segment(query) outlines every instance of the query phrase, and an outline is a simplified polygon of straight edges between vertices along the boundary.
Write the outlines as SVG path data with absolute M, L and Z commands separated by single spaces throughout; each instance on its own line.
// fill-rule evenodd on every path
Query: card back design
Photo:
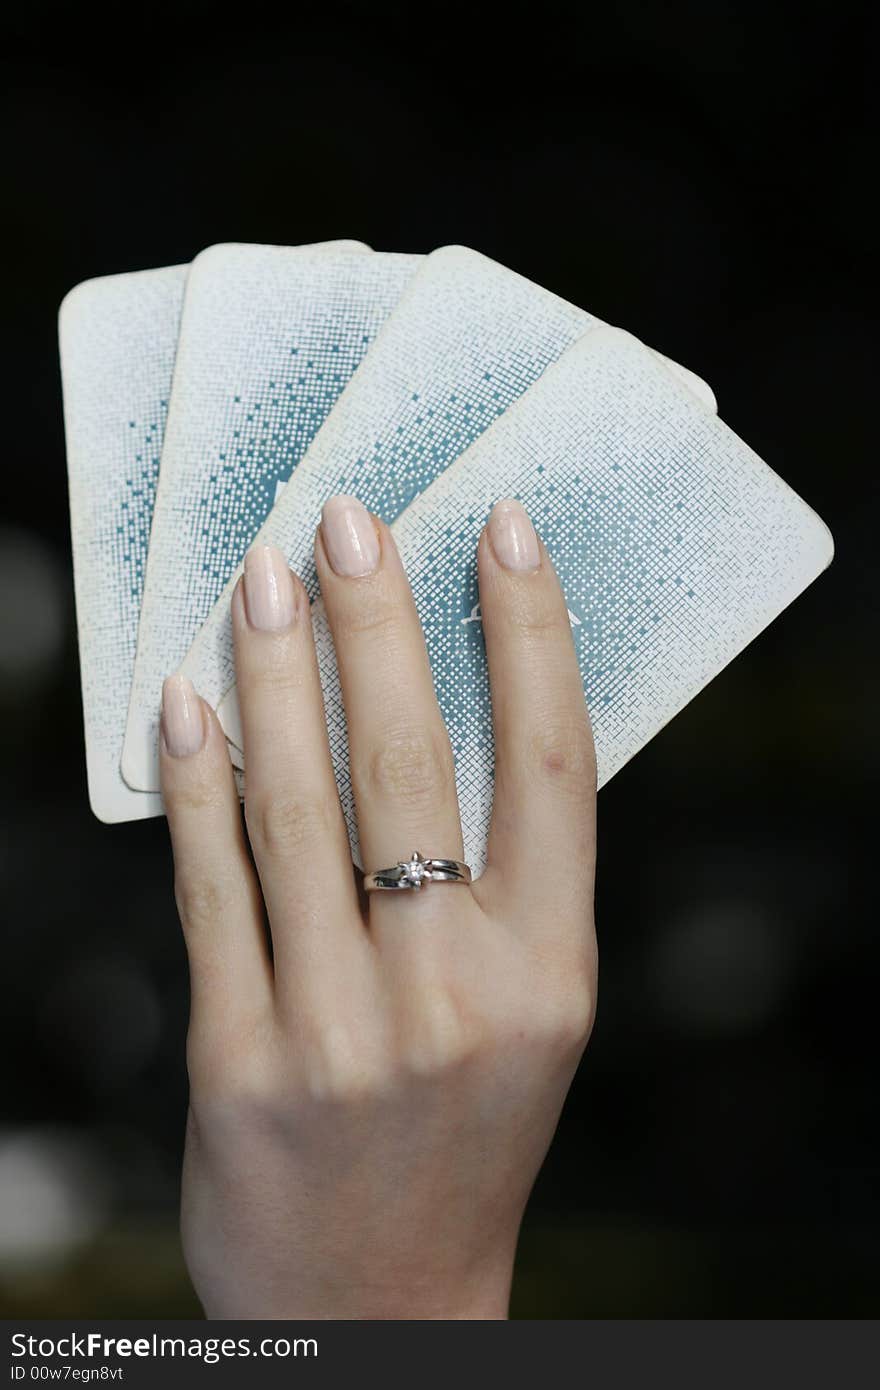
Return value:
M 93 813 L 105 822 L 141 819 L 162 812 L 160 796 L 133 791 L 122 779 L 120 765 L 150 529 L 187 268 L 178 266 L 90 280 L 76 287 L 63 301 L 59 317 L 73 556 L 89 793 Z
M 123 773 L 128 784 L 146 790 L 158 788 L 158 722 L 162 679 L 177 668 L 219 593 L 419 264 L 420 258 L 341 249 L 232 245 L 213 247 L 194 260 L 188 280 L 153 522 L 123 756 Z
M 449 246 L 429 255 L 258 534 L 258 540 L 279 545 L 313 596 L 317 589 L 312 557 L 313 536 L 323 502 L 335 492 L 351 492 L 386 521 L 393 521 L 420 492 L 532 386 L 548 365 L 598 322 L 592 316 L 474 251 Z M 233 576 L 190 650 L 183 668 L 208 702 L 216 707 L 234 682 L 229 602 L 237 575 Z M 242 742 L 234 693 L 220 704 L 221 719 L 233 744 Z
M 466 858 L 476 871 L 483 867 L 492 796 L 493 750 L 487 665 L 481 626 L 475 559 L 477 539 L 495 500 L 509 496 L 521 499 L 536 524 L 560 576 L 594 730 L 601 787 L 788 605 L 831 561 L 834 545 L 828 529 L 806 503 L 719 419 L 701 408 L 633 337 L 605 327 L 581 338 L 526 394 L 404 512 L 392 527 L 423 623 L 439 700 L 454 752 Z M 313 611 L 335 769 L 356 855 L 357 840 L 338 676 L 323 607 L 319 601 Z

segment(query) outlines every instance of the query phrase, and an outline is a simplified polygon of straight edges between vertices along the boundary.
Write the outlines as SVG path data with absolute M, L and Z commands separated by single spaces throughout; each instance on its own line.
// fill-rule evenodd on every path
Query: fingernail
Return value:
M 256 545 L 246 554 L 244 565 L 244 595 L 247 618 L 252 627 L 266 631 L 277 631 L 288 627 L 294 620 L 296 606 L 294 583 L 286 558 L 277 547 L 270 545 Z
M 200 751 L 205 739 L 205 726 L 201 703 L 191 682 L 179 673 L 167 678 L 163 685 L 161 725 L 165 744 L 169 753 L 175 757 L 185 757 Z
M 354 497 L 339 495 L 328 500 L 322 510 L 322 536 L 333 571 L 344 577 L 361 577 L 373 572 L 379 563 L 380 550 L 378 538 L 372 518 L 364 506 Z
M 536 532 L 527 513 L 520 503 L 512 499 L 505 499 L 495 504 L 488 522 L 488 533 L 493 550 L 500 564 L 510 570 L 523 572 L 537 569 L 540 564 L 540 552 Z

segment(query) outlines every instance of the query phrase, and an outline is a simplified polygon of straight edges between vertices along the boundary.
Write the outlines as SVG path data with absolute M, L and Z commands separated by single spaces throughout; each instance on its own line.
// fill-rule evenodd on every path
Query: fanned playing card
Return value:
M 158 788 L 158 722 L 162 679 L 179 665 L 192 640 L 291 473 L 360 362 L 420 261 L 420 257 L 337 249 L 230 245 L 211 248 L 193 261 L 188 280 L 151 534 L 122 764 L 128 785 L 147 790 Z
M 93 811 L 102 821 L 117 822 L 160 814 L 160 796 L 133 791 L 122 779 L 120 766 L 150 526 L 187 270 L 184 265 L 90 280 L 78 286 L 64 299 L 59 318 L 73 554 L 89 795 Z
M 101 821 L 118 822 L 161 814 L 159 796 L 132 790 L 121 777 L 120 762 L 133 670 L 148 543 L 188 267 L 182 265 L 88 280 L 67 294 L 59 314 L 59 324 L 75 586 L 90 805 Z M 337 242 L 329 246 L 369 251 L 356 242 Z
M 474 251 L 454 246 L 429 255 L 255 538 L 281 547 L 313 596 L 316 590 L 311 550 L 322 503 L 335 492 L 351 492 L 387 521 L 393 521 L 416 496 L 538 379 L 547 366 L 599 322 L 583 311 Z M 228 605 L 237 575 L 233 575 L 182 665 L 200 693 L 215 707 L 235 681 Z M 235 696 L 224 700 L 219 711 L 229 738 L 240 747 L 241 737 Z M 710 389 L 691 374 L 668 363 L 668 371 L 682 371 L 691 386 L 714 406 Z
M 601 786 L 627 762 L 829 564 L 834 550 L 830 532 L 813 510 L 719 419 L 702 408 L 635 338 L 604 327 L 583 337 L 500 419 L 404 512 L 392 527 L 422 619 L 440 704 L 453 746 L 467 862 L 477 871 L 483 866 L 492 795 L 493 751 L 488 680 L 474 558 L 480 532 L 496 499 L 516 496 L 528 510 L 560 575 L 592 720 Z M 335 767 L 355 854 L 357 843 L 343 715 L 333 650 L 321 602 L 312 607 Z

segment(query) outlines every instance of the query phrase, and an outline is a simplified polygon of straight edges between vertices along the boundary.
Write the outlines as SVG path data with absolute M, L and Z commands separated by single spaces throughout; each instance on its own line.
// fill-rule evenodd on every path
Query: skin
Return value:
M 187 1058 L 191 1087 L 182 1190 L 183 1251 L 196 1289 L 209 1318 L 505 1318 L 520 1219 L 593 1023 L 597 975 L 593 906 L 596 758 L 565 604 L 547 552 L 535 537 L 532 566 L 512 567 L 499 504 L 478 546 L 480 596 L 491 678 L 496 751 L 496 790 L 486 871 L 471 885 L 429 884 L 418 893 L 360 895 L 333 778 L 305 592 L 285 567 L 281 583 L 292 585 L 293 621 L 271 628 L 255 626 L 247 571 L 232 600 L 238 683 L 247 764 L 246 839 L 223 732 L 210 707 L 191 694 L 189 752 L 179 730 L 181 686 L 167 688 L 161 778 L 174 850 L 176 895 L 189 957 L 193 993 Z M 417 846 L 427 855 L 463 858 L 453 765 L 411 593 L 389 530 L 373 517 L 379 565 L 358 577 L 334 572 L 326 510 L 314 552 L 338 657 L 362 850 L 368 868 L 392 865 Z

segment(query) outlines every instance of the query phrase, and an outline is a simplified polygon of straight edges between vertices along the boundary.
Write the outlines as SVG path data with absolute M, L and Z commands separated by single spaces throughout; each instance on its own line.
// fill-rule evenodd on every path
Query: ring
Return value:
M 472 878 L 471 871 L 467 865 L 454 859 L 424 857 L 416 849 L 409 860 L 399 862 L 393 867 L 364 875 L 364 887 L 367 892 L 381 890 L 420 890 L 424 882 L 430 881 L 453 882 L 469 884 Z

